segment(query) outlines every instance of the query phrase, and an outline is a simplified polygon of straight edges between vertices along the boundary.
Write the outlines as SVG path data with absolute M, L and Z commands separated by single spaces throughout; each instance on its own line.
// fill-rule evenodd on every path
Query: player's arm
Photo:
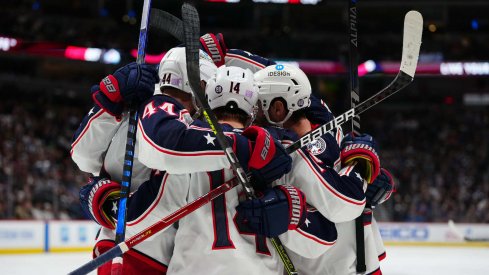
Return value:
M 138 141 L 139 160 L 148 167 L 176 174 L 219 170 L 230 166 L 212 131 L 208 128 L 195 126 L 199 124 L 189 124 L 189 115 L 186 109 L 178 102 L 174 99 L 165 95 L 158 95 L 153 97 L 140 108 L 139 116 L 137 137 Z M 229 138 L 232 143 L 236 137 L 234 134 Z M 243 140 L 243 146 L 246 142 Z
M 103 164 L 103 156 L 110 144 L 113 136 L 121 125 L 122 119 L 114 116 L 108 113 L 97 105 L 95 105 L 83 119 L 80 125 L 76 131 L 73 137 L 70 153 L 73 160 L 81 170 L 88 173 L 97 174 L 100 172 Z
M 229 66 L 234 66 L 246 69 L 250 69 L 254 73 L 268 66 L 277 64 L 276 62 L 270 59 L 239 49 L 228 49 L 223 36 L 221 33 L 216 34 L 208 33 L 200 37 L 201 49 L 205 51 L 213 60 L 217 67 L 224 65 Z
M 71 149 L 71 156 L 75 163 L 79 166 L 80 170 L 94 174 L 98 174 L 102 167 L 104 155 L 111 142 L 113 137 L 119 128 L 123 120 L 123 112 L 125 103 L 133 100 L 140 101 L 152 95 L 154 91 L 154 85 L 158 79 L 156 71 L 151 65 L 138 65 L 134 62 L 124 66 L 102 79 L 99 85 L 94 85 L 91 90 L 92 98 L 95 103 L 95 105 L 85 117 L 79 127 L 74 134 Z
M 250 69 L 254 73 L 268 66 L 277 64 L 276 62 L 270 59 L 239 49 L 229 49 L 225 57 L 225 64 L 228 66 L 236 66 L 241 68 Z
M 327 219 L 318 211 L 310 205 L 307 209 L 307 216 L 305 222 L 295 230 L 291 230 L 286 233 L 279 236 L 284 245 L 293 252 L 307 258 L 316 258 L 325 253 L 336 243 L 337 235 L 335 224 Z
M 340 130 L 335 132 L 326 134 L 316 140 L 307 147 L 298 150 L 294 156 L 294 162 L 293 171 L 289 173 L 287 181 L 296 183 L 308 196 L 308 202 L 319 210 L 325 217 L 334 222 L 342 222 L 351 220 L 360 215 L 365 205 L 364 184 L 364 179 L 359 175 L 360 169 L 351 163 L 345 164 L 342 170 L 338 172 L 333 168 L 341 163 L 340 154 L 340 144 L 342 140 L 342 134 Z M 306 111 L 306 117 L 314 124 L 324 124 L 334 118 L 334 117 L 323 101 L 311 96 L 311 105 Z

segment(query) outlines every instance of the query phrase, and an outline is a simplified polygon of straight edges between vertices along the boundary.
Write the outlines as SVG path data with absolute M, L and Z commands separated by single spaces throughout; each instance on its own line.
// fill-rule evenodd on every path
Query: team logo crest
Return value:
M 218 94 L 221 94 L 223 90 L 223 87 L 221 85 L 217 85 L 215 88 L 215 92 Z
M 308 144 L 307 147 L 308 150 L 311 154 L 316 155 L 322 154 L 326 149 L 326 144 L 325 140 L 320 137 L 319 137 Z
M 299 99 L 297 105 L 300 107 L 304 106 L 304 100 L 303 99 Z

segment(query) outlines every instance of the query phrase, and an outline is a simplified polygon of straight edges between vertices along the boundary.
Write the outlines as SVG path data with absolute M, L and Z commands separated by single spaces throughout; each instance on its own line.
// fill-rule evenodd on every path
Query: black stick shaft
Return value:
M 360 98 L 358 72 L 358 43 L 357 12 L 357 0 L 349 0 L 348 10 L 349 18 L 349 61 L 350 83 L 350 96 L 351 108 L 355 108 L 359 102 Z M 356 269 L 357 273 L 363 273 L 366 271 L 365 256 L 364 225 L 363 227 L 363 213 L 355 219 L 356 256 L 357 261 L 356 264 Z M 354 135 L 360 135 L 360 116 L 356 114 L 351 121 L 351 128 Z

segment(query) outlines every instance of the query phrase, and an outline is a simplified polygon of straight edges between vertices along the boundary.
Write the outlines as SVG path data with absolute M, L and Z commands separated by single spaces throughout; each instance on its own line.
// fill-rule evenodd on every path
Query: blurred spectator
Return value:
M 10 90 L 8 94 L 13 96 L 0 99 L 0 155 L 0 199 L 1 203 L 0 208 L 2 218 L 32 219 L 50 219 L 83 218 L 78 203 L 78 188 L 85 182 L 86 177 L 72 162 L 69 155 L 71 137 L 77 127 L 86 107 L 80 106 L 74 108 L 61 102 L 48 102 L 49 97 L 39 97 L 33 94 L 23 95 L 22 99 L 17 91 Z
M 489 151 L 489 109 L 481 107 L 436 105 L 421 109 L 414 107 L 408 111 L 402 111 L 375 109 L 375 119 L 364 119 L 362 123 L 379 140 L 382 163 L 398 177 L 399 185 L 391 201 L 379 208 L 380 216 L 385 220 L 423 222 L 445 222 L 449 219 L 461 222 L 489 222 L 489 173 L 488 169 Z

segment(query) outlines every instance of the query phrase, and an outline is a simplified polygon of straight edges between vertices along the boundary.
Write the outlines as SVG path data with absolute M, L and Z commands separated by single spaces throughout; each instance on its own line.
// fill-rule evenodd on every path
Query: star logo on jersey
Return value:
M 356 177 L 360 179 L 360 181 L 364 182 L 362 181 L 364 180 L 358 172 L 355 172 Z
M 118 209 L 117 205 L 117 201 L 113 201 L 113 205 L 112 210 L 114 213 L 115 215 L 117 213 L 117 209 Z
M 203 137 L 207 139 L 206 140 L 207 144 L 213 144 L 211 145 L 215 146 L 214 141 L 216 138 L 211 136 L 210 133 L 206 133 L 208 134 Z
M 304 222 L 307 228 L 308 226 L 309 228 L 309 224 L 312 223 L 306 218 L 305 222 Z
M 92 107 L 88 113 L 88 116 L 92 116 L 90 115 L 94 114 L 94 107 Z

